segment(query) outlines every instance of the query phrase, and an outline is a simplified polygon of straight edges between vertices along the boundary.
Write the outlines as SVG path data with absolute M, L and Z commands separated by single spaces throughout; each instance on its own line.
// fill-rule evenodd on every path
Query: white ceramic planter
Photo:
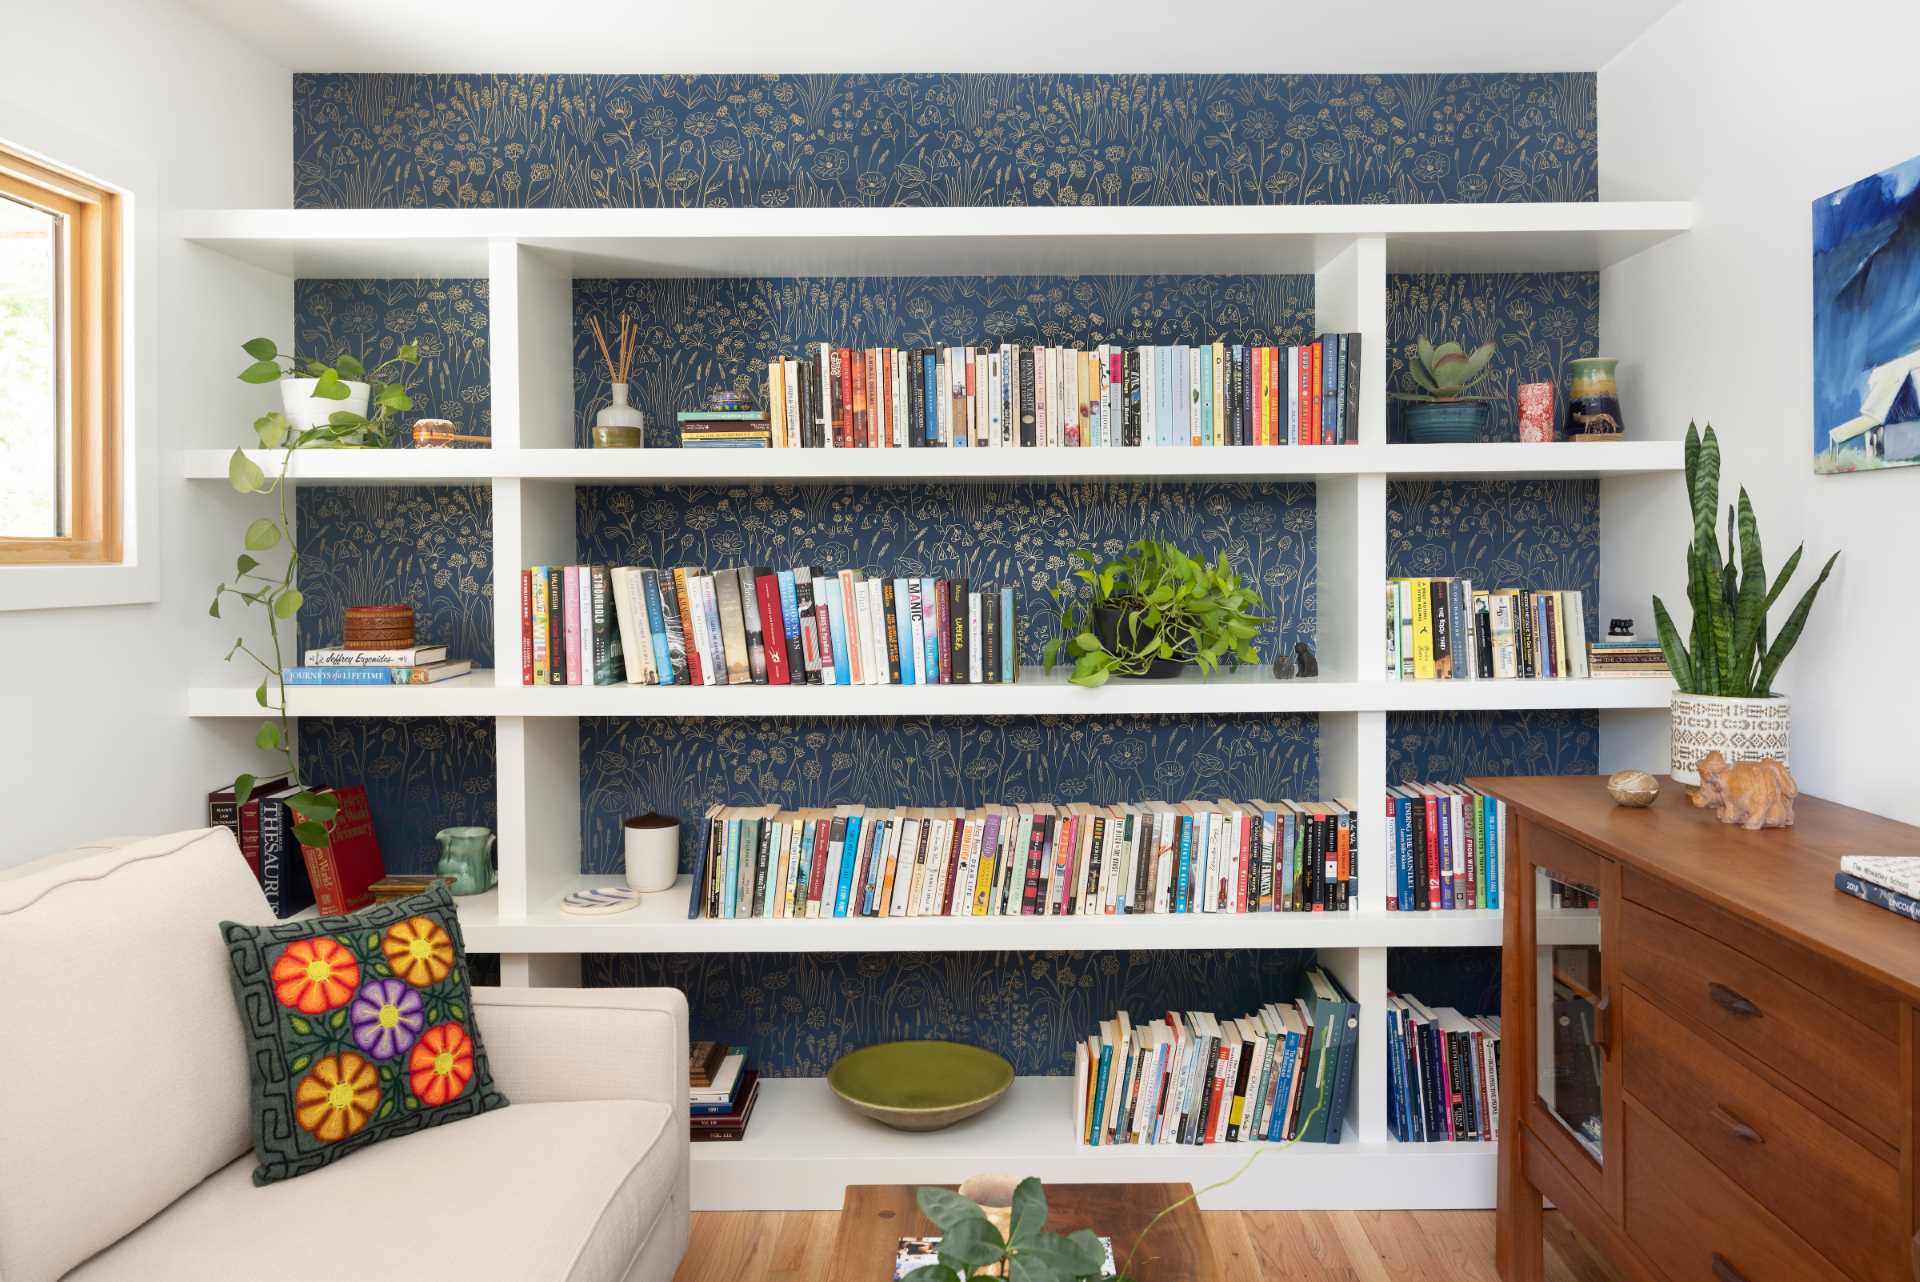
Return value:
M 366 417 L 369 404 L 370 386 L 366 381 L 343 380 L 350 393 L 346 399 L 326 399 L 313 397 L 313 390 L 319 381 L 315 378 L 285 378 L 280 381 L 284 412 L 291 428 L 303 430 L 326 424 L 334 412 L 345 410 Z
M 626 879 L 629 886 L 636 891 L 653 892 L 670 889 L 674 884 L 679 871 L 680 825 L 676 820 L 656 813 L 623 820 L 623 843 Z
M 1729 763 L 1770 757 L 1789 765 L 1790 703 L 1788 697 L 1744 698 L 1701 695 L 1676 692 L 1671 696 L 1671 739 L 1670 772 L 1676 781 L 1690 785 L 1698 785 L 1697 762 L 1712 751 L 1719 751 Z

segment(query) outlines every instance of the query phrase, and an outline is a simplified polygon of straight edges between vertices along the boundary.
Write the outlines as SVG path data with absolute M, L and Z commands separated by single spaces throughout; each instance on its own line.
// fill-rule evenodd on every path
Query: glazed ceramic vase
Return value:
M 645 414 L 629 404 L 629 384 L 615 382 L 611 387 L 611 402 L 596 413 L 593 440 L 596 448 L 638 448 L 644 446 Z
M 1569 362 L 1569 392 L 1563 437 L 1573 441 L 1605 441 L 1622 439 L 1624 432 L 1616 380 L 1617 358 L 1595 357 L 1574 359 Z
M 1788 697 L 1746 698 L 1692 694 L 1676 691 L 1671 698 L 1671 739 L 1670 772 L 1675 781 L 1695 787 L 1700 782 L 1696 767 L 1701 758 L 1717 750 L 1727 762 L 1772 758 L 1789 765 L 1790 727 L 1790 703 Z
M 1517 418 L 1518 440 L 1528 443 L 1546 443 L 1554 440 L 1554 385 L 1549 382 L 1520 384 L 1517 395 Z
M 495 883 L 493 861 L 496 839 L 488 828 L 481 826 L 460 826 L 442 829 L 435 835 L 441 851 L 435 871 L 436 875 L 453 878 L 451 893 L 456 896 L 481 894 L 492 888 Z
M 1408 440 L 1413 443 L 1471 443 L 1479 441 L 1489 417 L 1490 407 L 1486 401 L 1451 401 L 1447 402 L 1416 402 L 1408 404 L 1404 412 Z

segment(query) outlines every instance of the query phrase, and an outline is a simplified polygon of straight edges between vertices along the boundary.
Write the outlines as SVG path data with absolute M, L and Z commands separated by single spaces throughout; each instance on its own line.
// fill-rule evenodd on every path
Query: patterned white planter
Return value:
M 1790 703 L 1788 697 L 1746 698 L 1701 695 L 1676 692 L 1671 697 L 1671 773 L 1675 781 L 1694 786 L 1700 782 L 1694 766 L 1709 753 L 1717 750 L 1729 762 L 1770 757 L 1789 765 Z

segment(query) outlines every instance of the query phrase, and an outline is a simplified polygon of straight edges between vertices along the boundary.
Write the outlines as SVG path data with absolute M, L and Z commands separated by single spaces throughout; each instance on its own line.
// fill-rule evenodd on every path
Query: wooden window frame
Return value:
M 61 257 L 60 342 L 63 534 L 51 537 L 0 537 L 0 565 L 118 565 L 123 557 L 122 500 L 124 480 L 122 417 L 120 298 L 124 204 L 114 191 L 0 147 L 0 194 L 65 217 L 67 231 Z

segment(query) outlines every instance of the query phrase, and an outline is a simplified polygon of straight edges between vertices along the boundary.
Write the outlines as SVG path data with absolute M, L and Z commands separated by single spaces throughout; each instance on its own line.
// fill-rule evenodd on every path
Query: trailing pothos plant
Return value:
M 249 522 L 232 576 L 218 584 L 208 614 L 221 619 L 223 599 L 260 609 L 265 617 L 267 644 L 264 654 L 237 636 L 224 658 L 244 655 L 264 671 L 254 697 L 268 715 L 257 728 L 254 742 L 261 751 L 281 754 L 289 781 L 300 784 L 299 767 L 290 728 L 283 674 L 286 667 L 279 625 L 295 618 L 305 599 L 295 584 L 298 555 L 291 538 L 287 478 L 295 452 L 305 449 L 380 448 L 390 443 L 394 414 L 413 408 L 405 377 L 418 362 L 417 345 L 409 340 L 392 357 L 368 372 L 360 360 L 343 353 L 330 364 L 317 359 L 282 356 L 271 339 L 255 338 L 242 345 L 252 362 L 238 377 L 255 385 L 297 377 L 314 377 L 313 398 L 341 402 L 351 396 L 350 381 L 369 381 L 369 416 L 338 408 L 323 423 L 309 428 L 293 428 L 282 410 L 269 411 L 252 424 L 260 448 L 280 451 L 278 471 L 272 478 L 240 447 L 229 458 L 229 483 L 240 494 L 260 494 L 276 501 L 275 512 Z M 304 787 L 285 800 L 297 817 L 293 832 L 302 844 L 324 847 L 330 843 L 326 825 L 337 813 L 335 799 Z M 245 803 L 257 781 L 253 773 L 240 773 L 233 784 L 237 803 Z M 281 549 L 285 559 L 275 568 L 259 558 Z
M 1069 596 L 1070 584 L 1056 584 L 1049 592 L 1058 610 L 1058 635 L 1047 642 L 1042 661 L 1049 672 L 1064 655 L 1073 662 L 1072 683 L 1093 689 L 1113 676 L 1144 676 L 1158 659 L 1194 663 L 1204 675 L 1212 673 L 1229 654 L 1250 665 L 1258 660 L 1252 643 L 1266 621 L 1258 593 L 1239 579 L 1221 552 L 1210 562 L 1190 556 L 1168 541 L 1143 539 L 1131 544 L 1122 556 L 1102 563 L 1093 552 L 1078 548 L 1070 554 L 1082 564 L 1071 573 L 1089 587 L 1085 601 Z M 1096 612 L 1117 611 L 1110 642 L 1103 638 Z
M 1092 1230 L 1082 1229 L 1063 1235 L 1046 1231 L 1048 1210 L 1042 1181 L 1032 1177 L 1022 1180 L 1012 1192 L 1008 1231 L 1004 1236 L 978 1203 L 949 1189 L 924 1186 L 916 1190 L 917 1206 L 941 1232 L 934 1262 L 907 1273 L 905 1282 L 1100 1282 L 1105 1278 L 1105 1247 Z M 1311 1107 L 1292 1140 L 1260 1144 L 1232 1175 L 1181 1197 L 1156 1213 L 1141 1230 L 1110 1282 L 1140 1282 L 1131 1271 L 1146 1238 L 1161 1220 L 1184 1205 L 1236 1181 L 1265 1153 L 1282 1150 L 1298 1143 L 1325 1106 L 1323 1101 Z
M 1744 487 L 1727 510 L 1728 543 L 1724 562 L 1716 533 L 1721 449 L 1710 424 L 1702 436 L 1690 422 L 1684 446 L 1684 469 L 1694 527 L 1687 551 L 1688 599 L 1693 612 L 1688 644 L 1683 641 L 1665 605 L 1656 594 L 1652 602 L 1662 650 L 1681 693 L 1741 698 L 1769 698 L 1775 675 L 1799 639 L 1816 598 L 1840 554 L 1836 550 L 1792 610 L 1778 635 L 1768 642 L 1767 615 L 1799 565 L 1805 545 L 1798 547 L 1769 585 L 1755 513 Z

